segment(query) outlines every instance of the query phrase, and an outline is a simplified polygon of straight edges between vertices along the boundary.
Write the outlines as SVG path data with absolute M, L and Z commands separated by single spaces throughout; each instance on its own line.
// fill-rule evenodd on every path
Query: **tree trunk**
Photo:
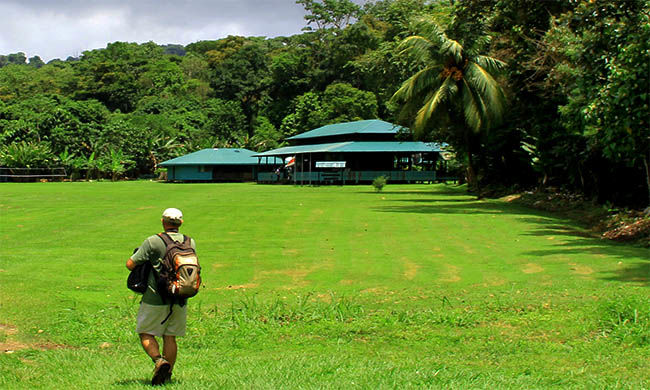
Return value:
M 644 155 L 643 158 L 643 165 L 645 165 L 645 182 L 648 187 L 648 208 L 650 208 L 650 167 L 648 163 L 648 156 Z
M 474 165 L 473 157 L 471 152 L 468 147 L 467 155 L 468 163 L 467 172 L 468 186 L 468 190 L 474 190 L 478 191 L 478 186 Z
M 467 155 L 468 165 L 467 169 L 468 183 L 468 190 L 476 192 L 477 197 L 480 197 L 480 190 L 474 162 L 473 153 L 474 147 L 472 138 L 469 129 L 465 129 L 465 136 Z

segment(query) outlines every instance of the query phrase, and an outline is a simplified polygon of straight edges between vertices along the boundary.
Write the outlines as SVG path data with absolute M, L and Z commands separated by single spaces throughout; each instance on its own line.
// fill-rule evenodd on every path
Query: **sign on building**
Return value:
M 345 168 L 346 166 L 346 162 L 344 161 L 319 161 L 315 162 L 315 167 L 318 168 Z

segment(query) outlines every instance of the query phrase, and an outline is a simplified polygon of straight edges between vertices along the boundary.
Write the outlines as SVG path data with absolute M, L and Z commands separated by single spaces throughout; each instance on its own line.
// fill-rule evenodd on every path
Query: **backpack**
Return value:
M 179 243 L 175 241 L 166 233 L 157 234 L 163 241 L 166 247 L 166 251 L 162 261 L 162 268 L 158 276 L 158 292 L 164 297 L 176 298 L 181 301 L 194 296 L 198 293 L 201 283 L 200 270 L 201 270 L 195 250 L 191 246 L 191 241 L 190 237 L 183 235 L 183 241 Z
M 148 285 L 148 281 L 149 273 L 152 268 L 151 264 L 148 260 L 147 262 L 139 265 L 134 268 L 129 274 L 127 281 L 127 287 L 131 290 L 135 292 L 140 294 L 144 294 L 146 290 Z
M 144 263 L 136 266 L 129 274 L 127 281 L 127 287 L 134 292 L 141 294 L 144 294 L 146 290 L 148 285 L 148 279 L 150 270 L 151 271 L 152 267 L 151 263 L 148 261 Z M 139 248 L 135 248 L 133 251 L 133 255 L 137 252 Z

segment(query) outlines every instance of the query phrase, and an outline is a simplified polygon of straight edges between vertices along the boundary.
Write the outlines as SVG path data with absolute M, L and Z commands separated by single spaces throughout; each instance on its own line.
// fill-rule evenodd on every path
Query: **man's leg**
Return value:
M 169 361 L 173 370 L 177 356 L 177 349 L 176 336 L 164 335 L 163 338 L 163 355 L 166 360 Z
M 171 375 L 171 371 L 173 364 L 163 357 L 160 354 L 159 344 L 153 335 L 145 334 L 140 334 L 141 343 L 145 351 L 155 364 L 154 373 L 152 380 L 152 385 L 161 385 L 170 379 Z M 175 358 L 175 350 L 174 352 L 174 360 Z
M 153 335 L 143 333 L 139 335 L 143 348 L 147 354 L 155 363 L 157 359 L 161 356 L 160 351 L 159 345 L 156 339 Z

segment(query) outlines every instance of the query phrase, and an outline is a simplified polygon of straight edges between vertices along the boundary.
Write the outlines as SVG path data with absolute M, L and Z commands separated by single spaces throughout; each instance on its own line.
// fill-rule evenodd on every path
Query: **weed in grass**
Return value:
M 617 297 L 613 300 L 609 300 L 601 304 L 600 309 L 600 324 L 603 336 L 611 338 L 622 344 L 640 346 L 640 347 L 650 345 L 650 302 L 647 298 L 633 297 Z

